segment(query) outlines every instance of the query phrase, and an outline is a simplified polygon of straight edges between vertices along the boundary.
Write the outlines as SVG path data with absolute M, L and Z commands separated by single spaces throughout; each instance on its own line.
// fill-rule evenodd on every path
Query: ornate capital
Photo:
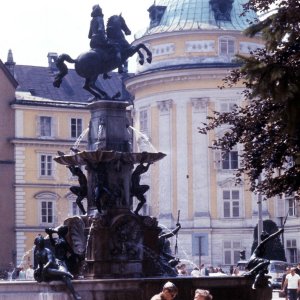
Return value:
M 205 112 L 206 110 L 209 99 L 208 97 L 205 97 L 201 98 L 193 98 L 191 99 L 192 105 L 193 108 L 195 112 Z
M 157 106 L 161 113 L 164 114 L 169 113 L 173 103 L 173 100 L 169 99 L 170 100 L 157 101 Z

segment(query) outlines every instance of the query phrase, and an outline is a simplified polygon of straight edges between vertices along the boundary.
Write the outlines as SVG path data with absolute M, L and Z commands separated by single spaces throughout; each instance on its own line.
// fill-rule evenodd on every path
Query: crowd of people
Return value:
M 10 263 L 9 268 L 3 271 L 1 275 L 1 279 L 8 280 L 34 280 L 34 270 L 32 265 L 31 264 L 25 267 L 23 266 L 14 267 L 12 263 Z
M 203 264 L 200 265 L 200 267 L 194 266 L 192 270 L 189 272 L 185 264 L 179 264 L 176 266 L 176 270 L 178 274 L 178 276 L 190 276 L 194 277 L 211 276 L 225 276 L 230 275 L 235 276 L 239 275 L 239 268 L 237 267 L 231 267 L 229 273 L 224 272 L 222 268 L 220 267 L 213 267 L 211 266 L 207 267 Z

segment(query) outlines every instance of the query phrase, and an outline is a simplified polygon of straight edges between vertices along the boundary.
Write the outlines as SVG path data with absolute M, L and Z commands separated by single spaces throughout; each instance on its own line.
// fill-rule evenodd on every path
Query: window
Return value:
M 75 197 L 71 195 L 71 196 L 68 197 L 69 203 L 70 203 L 69 208 L 69 216 L 77 216 L 82 215 L 82 213 L 79 208 L 76 202 L 76 201 Z M 85 208 L 87 207 L 87 202 L 86 198 L 82 200 L 82 203 Z
M 35 195 L 34 198 L 38 200 L 37 204 L 38 206 L 38 210 L 37 208 L 38 214 L 38 222 L 41 226 L 45 226 L 45 225 L 49 226 L 54 226 L 55 220 L 55 204 L 59 197 L 57 194 L 49 192 L 42 192 Z
M 296 205 L 296 201 L 294 200 L 294 196 L 292 195 L 290 196 L 286 196 L 285 199 L 286 209 L 286 213 L 288 213 L 288 216 L 296 217 L 297 216 L 296 209 L 297 208 Z
M 49 177 L 53 176 L 54 171 L 53 170 L 53 156 L 51 155 L 42 154 L 41 156 L 40 154 L 40 176 L 45 177 Z
M 141 132 L 146 133 L 148 132 L 148 111 L 145 109 L 144 109 L 140 111 L 139 116 L 139 127 Z
M 240 258 L 241 242 L 239 241 L 224 241 L 223 244 L 223 256 L 224 264 L 227 265 L 236 265 Z
M 206 233 L 196 233 L 192 235 L 192 255 L 194 256 L 198 256 L 199 258 L 199 260 L 201 260 L 201 256 L 208 256 L 208 234 Z
M 41 206 L 40 212 L 41 216 L 41 223 L 44 224 L 53 224 L 54 222 L 54 202 L 51 200 L 42 200 L 40 204 Z
M 227 170 L 228 170 L 238 169 L 238 151 L 230 151 L 228 152 L 222 152 L 222 169 Z
M 46 116 L 40 116 L 39 119 L 39 128 L 40 132 L 39 133 L 40 137 L 51 137 L 52 135 L 52 117 Z
M 78 138 L 82 132 L 82 119 L 78 118 L 71 118 L 71 138 Z
M 232 112 L 236 106 L 236 103 L 232 102 L 222 102 L 224 103 L 220 103 L 220 111 L 221 113 Z
M 230 38 L 221 38 L 219 41 L 219 47 L 220 55 L 234 55 L 235 53 L 235 43 L 234 39 Z
M 296 239 L 290 239 L 292 240 L 287 240 L 286 243 L 287 253 L 289 262 L 292 263 L 298 263 L 297 250 L 297 244 Z
M 223 214 L 224 218 L 236 218 L 240 217 L 240 198 L 239 191 L 237 190 L 223 190 Z

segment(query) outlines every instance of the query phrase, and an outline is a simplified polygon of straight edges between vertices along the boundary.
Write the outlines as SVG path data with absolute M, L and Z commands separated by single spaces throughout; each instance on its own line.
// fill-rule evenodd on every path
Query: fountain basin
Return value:
M 111 279 L 77 280 L 73 281 L 74 288 L 84 300 L 149 300 L 155 294 L 160 292 L 165 281 L 171 281 L 178 287 L 179 291 L 178 296 L 174 299 L 188 300 L 193 299 L 194 291 L 198 288 L 210 290 L 214 300 L 272 300 L 272 289 L 268 288 L 253 290 L 252 288 L 253 280 L 249 278 L 225 276 L 223 277 L 203 277 L 199 278 L 189 277 L 182 277 L 170 278 L 166 277 L 158 278 Z M 71 300 L 72 296 L 68 293 L 65 286 L 62 282 L 56 281 L 48 283 L 39 283 L 32 281 L 0 281 L 0 300 L 7 300 Z
M 96 151 L 90 150 L 92 151 L 82 151 L 77 153 L 73 155 L 66 155 L 55 157 L 54 160 L 58 163 L 64 165 L 85 165 L 88 163 L 95 164 L 103 162 L 109 162 L 119 160 L 117 161 L 121 160 L 125 163 L 130 163 L 132 164 L 139 163 L 143 160 L 144 163 L 153 163 L 160 160 L 166 156 L 166 154 L 160 152 L 156 153 L 152 153 L 144 152 L 140 153 L 122 152 L 115 151 L 95 150 Z

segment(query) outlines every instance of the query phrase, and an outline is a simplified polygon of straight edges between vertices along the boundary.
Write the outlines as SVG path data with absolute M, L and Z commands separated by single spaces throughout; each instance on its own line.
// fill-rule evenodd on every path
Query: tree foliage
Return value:
M 290 0 L 288 1 L 279 1 L 277 8 L 271 12 L 269 16 L 262 20 L 250 25 L 245 34 L 249 36 L 261 35 L 265 42 L 265 47 L 252 52 L 249 56 L 237 55 L 241 62 L 241 68 L 232 71 L 224 80 L 226 86 L 231 87 L 241 81 L 245 86 L 244 94 L 246 101 L 242 107 L 236 107 L 232 112 L 226 113 L 215 112 L 213 117 L 208 117 L 209 121 L 199 128 L 200 133 L 206 134 L 209 130 L 213 130 L 220 126 L 225 125 L 229 126 L 230 132 L 215 140 L 212 147 L 228 151 L 238 143 L 243 144 L 244 150 L 241 156 L 243 160 L 243 165 L 236 173 L 238 183 L 243 173 L 247 174 L 251 183 L 251 190 L 255 192 L 261 192 L 269 197 L 284 193 L 289 194 L 299 191 L 300 185 L 300 69 L 300 1 Z M 267 12 L 275 1 L 267 0 L 251 0 L 245 5 L 245 9 L 253 9 L 257 12 Z M 258 180 L 263 173 L 262 180 Z

